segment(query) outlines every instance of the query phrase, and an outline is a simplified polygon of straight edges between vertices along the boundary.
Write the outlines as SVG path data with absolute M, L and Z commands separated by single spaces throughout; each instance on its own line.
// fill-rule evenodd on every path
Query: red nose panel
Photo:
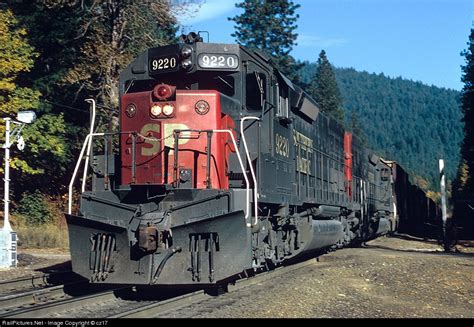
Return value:
M 217 91 L 204 91 L 176 90 L 176 101 L 171 103 L 175 108 L 173 118 L 161 118 L 155 119 L 150 116 L 149 111 L 152 104 L 150 92 L 127 94 L 122 97 L 122 131 L 138 132 L 135 154 L 136 166 L 133 174 L 133 148 L 131 135 L 125 135 L 121 136 L 122 184 L 169 184 L 189 188 L 209 188 L 228 189 L 228 178 L 226 174 L 226 163 L 229 153 L 235 151 L 231 139 L 228 134 L 212 133 L 210 150 L 208 151 L 207 133 L 195 131 L 230 129 L 235 127 L 231 118 L 221 114 L 220 95 Z M 174 130 L 180 130 L 176 166 L 175 163 L 175 142 L 173 136 Z M 126 109 L 132 102 L 137 108 L 135 116 L 130 118 L 127 114 Z M 209 105 L 209 110 L 202 110 L 203 100 Z M 210 152 L 210 165 L 208 169 L 207 152 Z
M 128 132 L 121 135 L 122 184 L 163 184 L 162 151 L 163 151 L 160 140 L 162 137 L 162 121 L 150 118 L 150 92 L 137 93 L 127 94 L 122 97 L 121 124 L 121 128 L 122 132 Z M 127 107 L 132 105 L 136 107 L 136 113 L 132 116 L 127 114 Z M 133 144 L 133 135 L 135 132 L 135 148 Z M 135 160 L 135 165 L 132 164 Z

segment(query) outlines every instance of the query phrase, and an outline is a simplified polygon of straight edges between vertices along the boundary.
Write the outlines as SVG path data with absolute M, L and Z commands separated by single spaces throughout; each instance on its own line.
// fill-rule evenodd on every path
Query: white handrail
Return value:
M 69 185 L 68 207 L 68 214 L 72 214 L 72 198 L 73 186 L 76 176 L 78 170 L 82 161 L 86 147 L 87 146 L 92 142 L 92 137 L 95 136 L 103 136 L 106 134 L 104 133 L 89 133 L 86 137 L 81 151 L 77 162 Z
M 86 182 L 89 162 L 90 156 L 90 152 L 92 144 L 92 139 L 90 139 L 90 141 L 87 147 L 84 170 L 83 173 L 82 187 L 81 190 L 83 194 L 85 191 Z M 93 134 L 94 130 L 95 121 L 96 113 L 96 103 L 94 99 L 87 99 L 84 101 L 91 103 L 92 105 L 92 115 L 90 125 L 90 131 L 89 135 Z
M 256 176 L 253 167 L 248 149 L 245 135 L 244 130 L 244 121 L 249 120 L 258 120 L 259 122 L 260 118 L 258 117 L 252 116 L 242 117 L 240 124 L 241 135 L 246 155 L 250 169 L 254 184 L 254 205 L 255 215 L 254 222 L 252 226 L 256 225 L 258 222 L 258 195 L 257 191 L 258 189 Z
M 233 134 L 230 130 L 212 130 L 212 132 L 219 133 L 227 133 L 231 136 L 236 152 L 243 174 L 246 184 L 246 209 L 245 220 L 247 221 L 249 217 L 250 211 L 250 187 L 248 178 L 246 173 L 245 172 L 245 167 L 244 167 L 242 159 L 238 150 L 237 144 L 235 138 Z M 247 227 L 252 227 L 251 223 L 247 222 Z

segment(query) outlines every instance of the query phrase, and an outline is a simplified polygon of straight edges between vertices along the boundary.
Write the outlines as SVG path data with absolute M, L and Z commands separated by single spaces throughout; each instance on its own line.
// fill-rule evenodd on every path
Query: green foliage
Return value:
M 26 128 L 23 133 L 27 143 L 20 160 L 13 163 L 14 167 L 35 174 L 34 179 L 24 174 L 12 172 L 14 181 L 13 190 L 17 197 L 26 190 L 40 189 L 49 194 L 62 194 L 67 186 L 89 122 L 89 105 L 84 102 L 85 98 L 91 97 L 98 100 L 99 110 L 98 124 L 103 128 L 115 113 L 118 102 L 118 76 L 120 71 L 140 52 L 147 48 L 168 43 L 175 38 L 176 21 L 167 4 L 161 0 L 147 1 L 132 0 L 128 1 L 87 0 L 83 1 L 43 0 L 7 0 L 7 4 L 17 19 L 17 23 L 27 29 L 30 42 L 36 51 L 35 61 L 29 60 L 29 72 L 21 76 L 21 81 L 42 93 L 42 99 L 37 98 L 40 93 L 17 96 L 21 101 L 34 102 L 39 118 L 35 124 Z M 17 104 L 23 109 L 28 109 L 25 103 Z
M 474 232 L 474 212 L 473 208 L 474 192 L 474 28 L 472 28 L 469 37 L 468 48 L 460 54 L 465 57 L 465 64 L 462 68 L 463 74 L 461 79 L 464 84 L 461 94 L 461 107 L 463 115 L 464 131 L 461 153 L 462 158 L 457 171 L 457 177 L 453 186 L 453 196 L 454 202 L 453 215 L 457 225 L 464 226 L 465 236 L 472 237 Z
M 51 182 L 58 179 L 68 159 L 68 142 L 66 138 L 66 129 L 63 114 L 50 114 L 42 115 L 45 111 L 40 103 L 39 92 L 28 87 L 22 87 L 23 84 L 35 84 L 28 81 L 29 76 L 24 73 L 34 74 L 34 59 L 39 57 L 38 53 L 34 52 L 34 48 L 28 44 L 26 28 L 20 27 L 20 20 L 15 17 L 11 10 L 0 11 L 0 42 L 2 49 L 0 53 L 0 85 L 4 88 L 0 89 L 0 109 L 3 115 L 12 115 L 21 110 L 34 109 L 38 114 L 39 118 L 35 123 L 24 128 L 22 133 L 26 141 L 25 152 L 19 152 L 13 145 L 11 163 L 13 180 L 25 184 L 20 190 L 13 185 L 15 193 L 20 193 L 26 190 L 33 190 L 37 187 L 50 190 Z M 0 136 L 3 142 L 5 124 L 0 124 Z M 30 175 L 36 175 L 37 179 L 32 182 Z M 52 189 L 58 191 L 58 187 Z
M 302 67 L 289 54 L 294 46 L 298 34 L 294 33 L 297 27 L 296 22 L 300 16 L 294 12 L 301 6 L 288 0 L 246 0 L 236 4 L 236 7 L 244 10 L 244 13 L 228 19 L 235 22 L 235 31 L 232 35 L 238 43 L 252 49 L 259 49 L 272 58 L 274 62 L 280 70 L 291 79 L 296 80 L 298 76 L 297 71 Z
M 367 137 L 362 126 L 361 125 L 360 120 L 356 111 L 352 111 L 350 114 L 350 119 L 349 124 L 347 127 L 353 134 L 357 135 L 363 144 L 366 145 L 368 144 Z
M 0 112 L 2 117 L 8 116 L 14 117 L 17 112 L 21 110 L 33 109 L 38 106 L 38 101 L 39 93 L 30 88 L 20 86 L 18 81 L 21 74 L 29 71 L 33 65 L 34 59 L 37 55 L 32 46 L 30 46 L 26 37 L 27 33 L 26 29 L 19 27 L 18 21 L 11 10 L 0 10 Z M 12 166 L 21 168 L 24 173 L 34 173 L 34 170 L 25 161 L 21 161 L 13 152 L 12 157 Z M 4 144 L 5 124 L 0 124 L 0 142 Z
M 413 175 L 418 175 L 429 181 L 429 188 L 433 190 L 439 189 L 438 172 L 438 159 L 445 158 L 447 178 L 453 180 L 459 160 L 459 152 L 462 133 L 461 113 L 459 107 L 459 92 L 452 90 L 425 85 L 420 82 L 407 81 L 400 78 L 389 78 L 381 74 L 371 74 L 350 69 L 338 68 L 334 70 L 342 96 L 347 120 L 355 111 L 362 129 L 367 137 L 368 145 L 387 159 L 396 160 L 408 170 Z M 302 81 L 309 81 L 314 73 L 317 65 L 307 63 L 302 73 Z
M 48 200 L 47 196 L 43 195 L 38 189 L 34 193 L 24 193 L 22 199 L 19 201 L 17 213 L 22 215 L 28 225 L 32 225 L 37 226 L 47 223 L 51 222 L 53 220 L 53 216 L 48 206 Z
M 342 108 L 342 99 L 336 78 L 333 70 L 324 50 L 322 50 L 319 55 L 317 62 L 316 70 L 311 82 L 309 89 L 310 94 L 316 99 L 321 110 L 326 113 L 332 116 L 342 123 L 344 122 L 344 112 Z
M 464 129 L 464 137 L 461 149 L 462 160 L 462 165 L 459 169 L 459 173 L 458 177 L 459 181 L 459 191 L 467 193 L 474 193 L 474 180 L 473 176 L 474 170 L 474 29 L 472 29 L 469 37 L 468 48 L 461 53 L 465 58 L 466 65 L 462 67 L 463 74 L 461 79 L 464 84 L 464 86 L 461 92 L 461 106 L 463 115 Z
M 23 134 L 26 142 L 26 146 L 20 157 L 27 159 L 31 168 L 37 175 L 33 178 L 20 174 L 15 174 L 13 177 L 17 185 L 23 185 L 22 189 L 17 191 L 21 192 L 27 190 L 41 190 L 49 194 L 60 194 L 66 190 L 70 175 L 66 173 L 68 165 L 74 163 L 71 146 L 67 140 L 71 137 L 64 120 L 63 114 L 56 115 L 46 114 L 40 117 L 34 124 L 25 128 Z M 19 161 L 14 165 L 23 164 L 23 161 Z
M 34 52 L 34 48 L 29 45 L 26 37 L 27 33 L 26 29 L 18 27 L 18 21 L 11 10 L 0 10 L 0 100 L 0 110 L 4 113 L 16 113 L 20 108 L 14 105 L 14 101 L 19 99 L 12 97 L 11 92 L 18 88 L 16 81 L 20 73 L 29 71 L 33 65 L 34 59 L 38 54 Z

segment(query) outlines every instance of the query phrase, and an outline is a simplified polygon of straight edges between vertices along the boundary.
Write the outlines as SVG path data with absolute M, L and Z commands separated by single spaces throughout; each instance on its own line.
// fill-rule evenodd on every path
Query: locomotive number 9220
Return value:
M 198 63 L 201 68 L 230 69 L 234 69 L 238 68 L 239 60 L 237 56 L 232 54 L 200 54 L 198 58 Z
M 176 69 L 177 67 L 177 57 L 175 56 L 164 56 L 162 57 L 155 58 L 151 60 L 150 61 L 150 70 L 153 71 L 171 71 Z

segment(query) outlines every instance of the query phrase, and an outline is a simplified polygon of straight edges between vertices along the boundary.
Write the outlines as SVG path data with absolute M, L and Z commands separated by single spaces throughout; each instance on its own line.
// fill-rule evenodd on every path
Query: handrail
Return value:
M 88 143 L 86 156 L 84 169 L 83 174 L 82 187 L 81 189 L 84 194 L 85 190 L 88 168 L 90 158 L 90 154 L 92 143 L 92 141 Z M 94 131 L 95 120 L 96 114 L 96 103 L 94 99 L 87 99 L 84 101 L 91 103 L 92 105 L 92 115 L 90 125 L 90 130 L 89 135 L 93 133 Z
M 254 206 L 255 214 L 254 223 L 252 226 L 256 225 L 258 222 L 258 195 L 257 191 L 258 189 L 256 176 L 253 167 L 248 149 L 245 135 L 243 125 L 244 121 L 249 120 L 255 120 L 259 121 L 261 119 L 258 117 L 252 116 L 242 117 L 240 124 L 241 130 L 241 135 L 246 155 L 250 169 L 254 184 Z
M 248 178 L 246 173 L 245 172 L 245 167 L 244 167 L 242 159 L 238 150 L 238 147 L 234 136 L 231 130 L 212 130 L 212 132 L 217 133 L 227 133 L 231 136 L 236 152 L 243 174 L 246 184 L 246 209 L 245 220 L 247 221 L 249 217 L 250 213 L 250 186 Z M 251 227 L 252 225 L 253 224 L 247 222 L 247 227 Z
M 180 130 L 176 128 L 172 133 L 191 132 L 206 133 L 210 132 L 215 133 L 228 133 L 231 137 L 234 147 L 235 147 L 240 166 L 241 167 L 246 184 L 246 207 L 245 220 L 248 220 L 250 213 L 250 185 L 249 180 L 245 171 L 245 167 L 239 152 L 238 149 L 237 143 L 233 134 L 231 130 L 202 130 L 184 129 Z M 247 222 L 247 227 L 251 227 L 252 225 L 251 223 Z
M 89 133 L 86 137 L 82 148 L 77 162 L 69 185 L 68 207 L 68 214 L 72 214 L 72 198 L 73 186 L 76 176 L 78 170 L 82 160 L 87 146 L 88 148 L 93 136 L 103 136 L 107 133 Z

